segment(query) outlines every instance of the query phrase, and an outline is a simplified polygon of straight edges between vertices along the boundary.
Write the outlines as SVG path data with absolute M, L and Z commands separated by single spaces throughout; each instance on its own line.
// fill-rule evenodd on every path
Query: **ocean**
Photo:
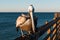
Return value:
M 16 31 L 16 27 L 15 24 L 16 26 L 16 21 L 17 17 L 21 15 L 21 13 L 27 14 L 25 13 L 27 12 L 0 12 L 0 40 L 13 40 L 20 36 L 21 35 L 20 31 L 18 32 Z M 38 17 L 37 23 L 37 27 L 44 25 L 46 21 L 50 22 L 53 18 L 54 17 L 54 13 L 52 12 L 37 12 L 33 13 L 36 14 L 34 15 Z

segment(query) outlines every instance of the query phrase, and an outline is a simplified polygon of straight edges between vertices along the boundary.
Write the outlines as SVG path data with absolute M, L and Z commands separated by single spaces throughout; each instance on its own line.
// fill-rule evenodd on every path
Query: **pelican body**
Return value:
M 16 21 L 16 27 L 20 27 L 20 30 L 21 28 L 24 32 L 24 30 L 27 31 L 31 31 L 31 27 L 32 26 L 31 22 L 32 24 L 31 19 L 27 19 L 26 21 L 26 17 L 22 16 L 19 16 Z
M 32 22 L 30 18 L 28 17 L 30 16 L 27 16 L 23 14 L 17 18 L 16 23 L 16 28 L 20 28 L 22 36 L 23 36 L 23 31 L 25 31 L 29 33 L 29 35 L 32 31 Z

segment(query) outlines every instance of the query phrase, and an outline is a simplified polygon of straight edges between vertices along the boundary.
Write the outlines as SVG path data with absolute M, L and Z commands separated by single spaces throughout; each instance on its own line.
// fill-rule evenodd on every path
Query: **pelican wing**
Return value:
M 31 19 L 28 19 L 24 24 L 20 25 L 20 28 L 23 30 L 27 31 L 31 31 L 32 25 Z
M 17 27 L 21 24 L 23 24 L 26 20 L 26 18 L 21 16 L 19 16 L 16 21 L 16 27 Z

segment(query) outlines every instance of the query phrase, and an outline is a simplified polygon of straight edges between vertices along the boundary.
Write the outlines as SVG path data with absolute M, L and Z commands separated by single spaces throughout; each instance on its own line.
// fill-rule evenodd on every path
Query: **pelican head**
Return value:
M 33 5 L 30 5 L 28 8 L 28 12 L 34 12 L 34 8 Z

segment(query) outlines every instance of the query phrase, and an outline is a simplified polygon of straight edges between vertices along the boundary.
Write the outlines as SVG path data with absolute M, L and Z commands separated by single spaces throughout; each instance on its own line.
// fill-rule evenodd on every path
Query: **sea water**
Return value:
M 21 34 L 19 29 L 18 33 L 16 30 L 16 21 L 17 17 L 21 15 L 21 13 L 27 14 L 25 13 L 27 12 L 0 12 L 0 40 L 13 40 L 20 36 Z M 37 23 L 37 27 L 44 25 L 46 21 L 50 22 L 53 18 L 54 17 L 54 13 L 50 12 L 37 12 L 33 13 L 36 14 L 34 15 L 38 17 Z M 43 35 L 43 37 L 44 37 L 44 36 Z

